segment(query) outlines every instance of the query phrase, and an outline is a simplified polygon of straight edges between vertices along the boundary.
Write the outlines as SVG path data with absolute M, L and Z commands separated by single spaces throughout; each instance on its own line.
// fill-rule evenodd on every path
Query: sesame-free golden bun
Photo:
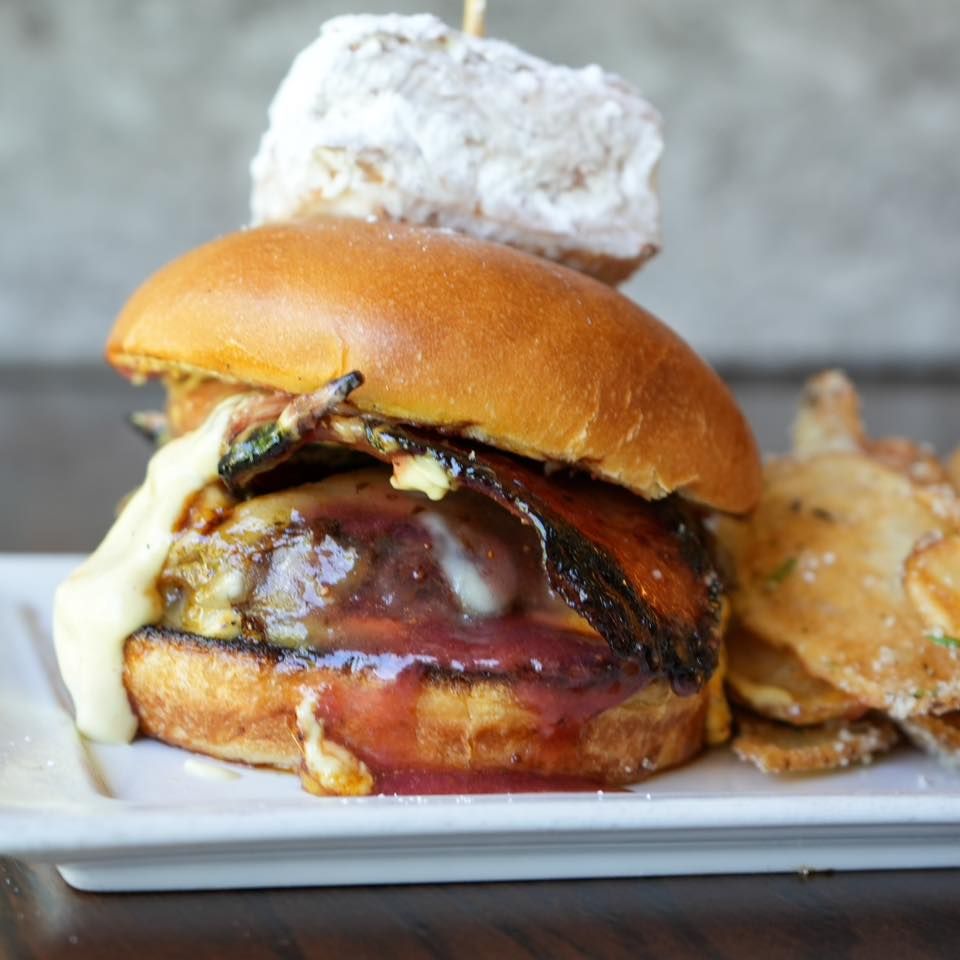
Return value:
M 304 223 L 268 226 L 231 234 L 200 247 L 161 269 L 135 293 L 120 315 L 107 343 L 107 360 L 129 376 L 190 374 L 292 393 L 306 393 L 351 370 L 360 370 L 366 383 L 349 398 L 360 411 L 450 430 L 522 456 L 571 464 L 651 499 L 675 492 L 722 511 L 739 512 L 752 508 L 760 493 L 760 465 L 754 436 L 726 386 L 681 338 L 645 310 L 611 288 L 573 270 L 512 249 L 441 230 L 353 220 L 321 219 Z

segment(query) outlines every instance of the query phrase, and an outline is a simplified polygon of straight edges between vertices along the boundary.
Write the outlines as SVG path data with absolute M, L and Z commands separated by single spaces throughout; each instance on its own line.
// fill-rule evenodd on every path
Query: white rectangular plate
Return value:
M 56 864 L 69 884 L 87 890 L 186 889 L 786 871 L 960 866 L 960 775 L 943 769 L 921 754 L 904 749 L 874 765 L 816 777 L 768 778 L 719 749 L 681 770 L 658 776 L 626 793 L 544 794 L 457 797 L 386 797 L 322 800 L 302 793 L 296 777 L 203 760 L 147 740 L 128 746 L 104 746 L 83 741 L 73 729 L 67 696 L 56 671 L 49 626 L 52 589 L 80 558 L 0 554 L 0 854 Z M 219 769 L 230 779 L 211 777 Z

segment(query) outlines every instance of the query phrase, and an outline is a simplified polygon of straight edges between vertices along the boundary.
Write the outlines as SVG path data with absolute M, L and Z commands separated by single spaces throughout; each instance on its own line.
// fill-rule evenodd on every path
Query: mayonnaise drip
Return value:
M 231 397 L 219 404 L 201 427 L 166 444 L 152 456 L 143 485 L 131 496 L 100 546 L 57 590 L 54 603 L 54 641 L 61 674 L 75 704 L 77 728 L 86 736 L 104 742 L 129 742 L 137 731 L 137 720 L 129 704 L 123 681 L 125 639 L 134 631 L 159 619 L 163 603 L 154 585 L 173 540 L 173 528 L 189 496 L 217 477 L 217 467 L 228 423 L 241 397 Z

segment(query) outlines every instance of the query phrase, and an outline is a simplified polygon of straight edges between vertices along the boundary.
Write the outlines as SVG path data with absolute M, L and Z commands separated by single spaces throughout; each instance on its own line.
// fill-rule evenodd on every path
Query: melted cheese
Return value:
M 314 794 L 342 796 L 361 796 L 371 794 L 373 787 L 373 778 L 367 766 L 344 747 L 325 738 L 324 723 L 316 717 L 317 697 L 313 691 L 308 690 L 304 694 L 296 710 L 296 715 L 302 754 L 301 781 L 305 789 Z
M 421 524 L 430 532 L 436 551 L 435 556 L 452 590 L 466 613 L 484 617 L 499 615 L 509 606 L 513 596 L 495 588 L 491 578 L 485 575 L 468 553 L 459 537 L 451 530 L 446 519 L 438 513 L 425 512 L 418 517 Z
M 431 501 L 439 501 L 453 489 L 453 484 L 443 467 L 431 457 L 426 455 L 397 457 L 393 462 L 393 473 L 390 479 L 391 486 L 398 491 L 414 491 L 423 492 Z
M 86 736 L 104 742 L 129 742 L 137 731 L 137 720 L 129 704 L 123 681 L 123 643 L 132 632 L 155 621 L 162 613 L 162 601 L 154 585 L 173 540 L 173 527 L 188 497 L 216 477 L 222 442 L 238 397 L 222 401 L 199 429 L 174 440 L 158 450 L 151 459 L 143 485 L 131 496 L 99 548 L 57 589 L 54 605 L 54 640 L 61 673 L 74 702 L 78 729 Z

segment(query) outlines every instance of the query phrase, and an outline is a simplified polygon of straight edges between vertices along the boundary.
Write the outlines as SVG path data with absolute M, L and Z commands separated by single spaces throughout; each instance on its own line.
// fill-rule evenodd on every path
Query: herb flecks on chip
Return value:
M 772 586 L 780 585 L 795 569 L 798 563 L 796 556 L 792 556 L 787 559 L 768 575 L 767 579 L 767 583 Z

